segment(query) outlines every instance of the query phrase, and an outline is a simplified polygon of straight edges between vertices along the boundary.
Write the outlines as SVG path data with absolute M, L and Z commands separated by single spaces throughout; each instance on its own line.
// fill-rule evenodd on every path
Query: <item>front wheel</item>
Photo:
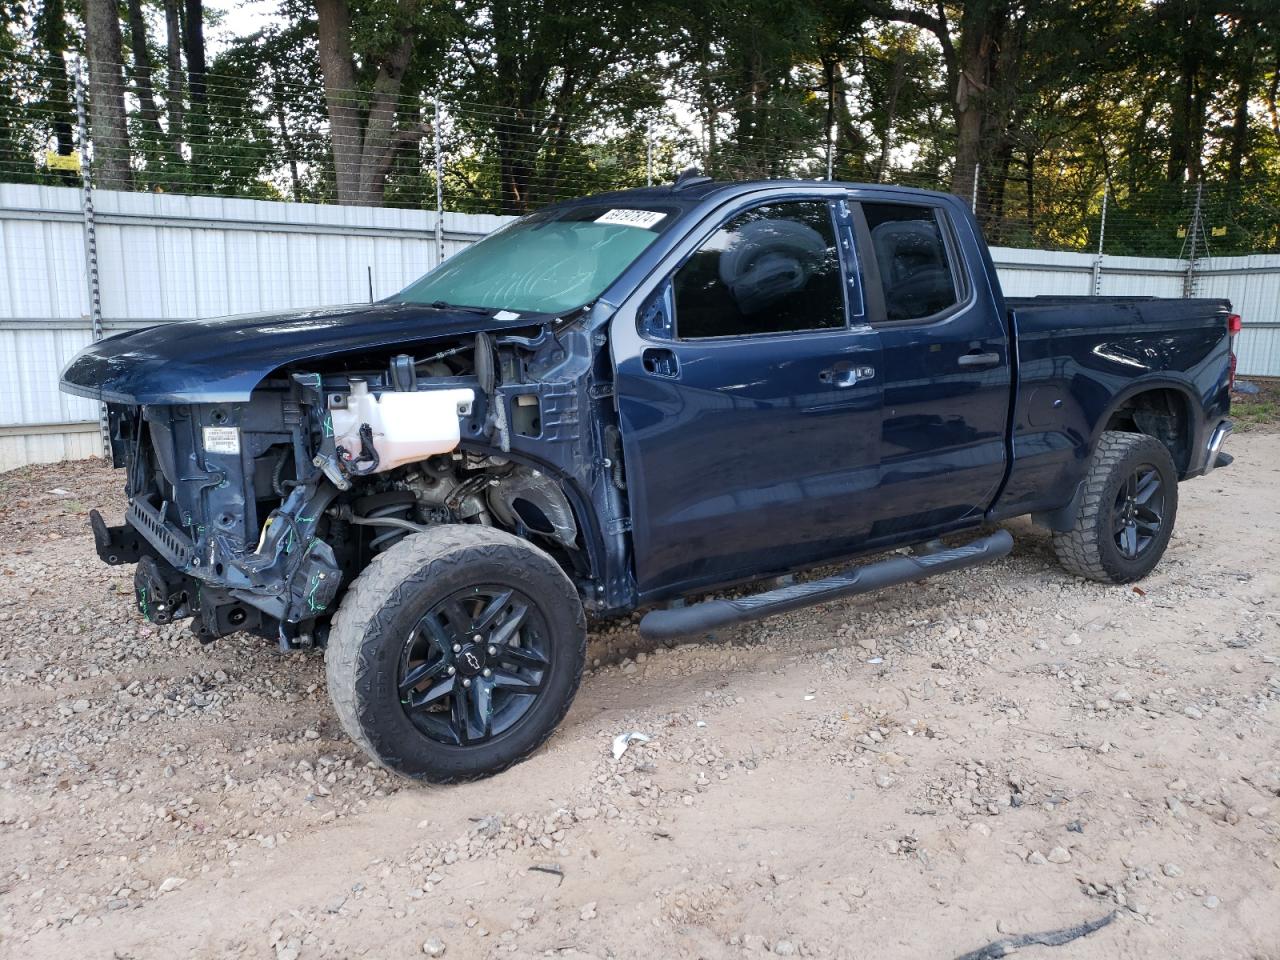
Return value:
M 1068 532 L 1054 534 L 1053 543 L 1059 562 L 1071 573 L 1100 582 L 1120 584 L 1144 578 L 1160 560 L 1169 542 L 1175 521 L 1178 501 L 1177 471 L 1166 447 L 1154 438 L 1141 434 L 1112 431 L 1103 432 L 1088 474 L 1073 528 Z
M 545 741 L 570 707 L 585 664 L 586 624 L 580 600 L 570 580 L 549 555 L 515 536 L 486 527 L 447 525 L 409 536 L 381 554 L 354 581 L 334 619 L 325 658 L 329 692 L 344 730 L 376 761 L 399 774 L 436 783 L 460 782 L 498 773 L 526 757 Z

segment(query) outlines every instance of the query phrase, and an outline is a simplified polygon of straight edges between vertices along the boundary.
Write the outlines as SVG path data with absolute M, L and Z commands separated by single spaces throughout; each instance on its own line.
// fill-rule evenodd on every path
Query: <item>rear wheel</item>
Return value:
M 1142 434 L 1108 431 L 1102 436 L 1089 471 L 1072 531 L 1054 534 L 1053 542 L 1058 559 L 1069 572 L 1101 582 L 1124 583 L 1144 578 L 1160 560 L 1168 544 L 1176 517 L 1178 494 L 1176 469 L 1167 448 L 1155 438 Z
M 377 557 L 353 583 L 334 620 L 325 659 L 330 694 L 345 731 L 379 763 L 405 776 L 441 783 L 464 781 L 496 773 L 523 759 L 544 742 L 567 711 L 578 686 L 585 660 L 585 620 L 576 589 L 552 558 L 526 541 L 488 527 L 442 526 L 402 540 Z

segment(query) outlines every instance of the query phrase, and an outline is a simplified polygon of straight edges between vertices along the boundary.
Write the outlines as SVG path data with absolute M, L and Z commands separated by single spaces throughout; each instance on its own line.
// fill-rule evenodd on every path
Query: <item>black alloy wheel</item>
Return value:
M 1165 502 L 1164 487 L 1160 474 L 1154 465 L 1143 463 L 1128 475 L 1117 494 L 1113 509 L 1113 533 L 1116 544 L 1122 555 L 1129 559 L 1137 559 L 1156 542 L 1163 527 Z
M 402 707 L 415 726 L 434 741 L 459 746 L 475 745 L 502 735 L 525 717 L 543 691 L 554 653 L 544 620 L 524 592 L 495 584 L 485 584 L 459 590 L 434 605 L 418 622 L 404 644 L 397 678 Z

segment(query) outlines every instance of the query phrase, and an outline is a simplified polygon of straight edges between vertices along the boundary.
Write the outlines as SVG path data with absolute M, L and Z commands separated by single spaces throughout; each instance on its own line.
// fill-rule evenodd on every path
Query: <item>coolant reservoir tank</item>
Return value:
M 469 388 L 430 389 L 411 391 L 384 390 L 379 397 L 370 392 L 366 381 L 353 378 L 345 408 L 329 403 L 336 443 L 354 456 L 359 456 L 361 449 L 360 430 L 363 423 L 369 425 L 379 461 L 375 472 L 382 472 L 455 449 L 460 441 L 460 419 L 469 415 L 474 401 L 474 391 Z

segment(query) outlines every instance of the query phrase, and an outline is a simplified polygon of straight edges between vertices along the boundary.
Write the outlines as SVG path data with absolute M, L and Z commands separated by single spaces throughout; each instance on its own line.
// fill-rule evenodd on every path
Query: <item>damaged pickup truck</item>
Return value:
M 990 561 L 1012 548 L 1006 529 L 947 546 L 937 539 L 1024 514 L 1051 530 L 1059 559 L 1072 574 L 1116 584 L 1146 576 L 1164 552 L 1174 526 L 1180 482 L 1224 465 L 1237 318 L 1224 300 L 1116 298 L 1004 298 L 976 221 L 955 196 L 882 186 L 784 181 L 722 184 L 688 173 L 673 185 L 573 200 L 524 217 L 454 256 L 396 296 L 374 304 L 160 325 L 93 343 L 63 371 L 63 390 L 107 403 L 114 464 L 126 470 L 127 511 L 120 527 L 91 516 L 98 552 L 108 564 L 136 563 L 137 605 L 152 622 L 190 618 L 200 641 L 251 630 L 286 648 L 325 647 L 329 691 L 344 728 L 377 761 L 406 776 L 447 783 L 495 773 L 529 755 L 565 716 L 584 670 L 587 615 L 619 615 L 646 605 L 641 633 L 665 640 Z M 885 560 L 742 597 L 663 607 L 662 602 L 909 545 Z

